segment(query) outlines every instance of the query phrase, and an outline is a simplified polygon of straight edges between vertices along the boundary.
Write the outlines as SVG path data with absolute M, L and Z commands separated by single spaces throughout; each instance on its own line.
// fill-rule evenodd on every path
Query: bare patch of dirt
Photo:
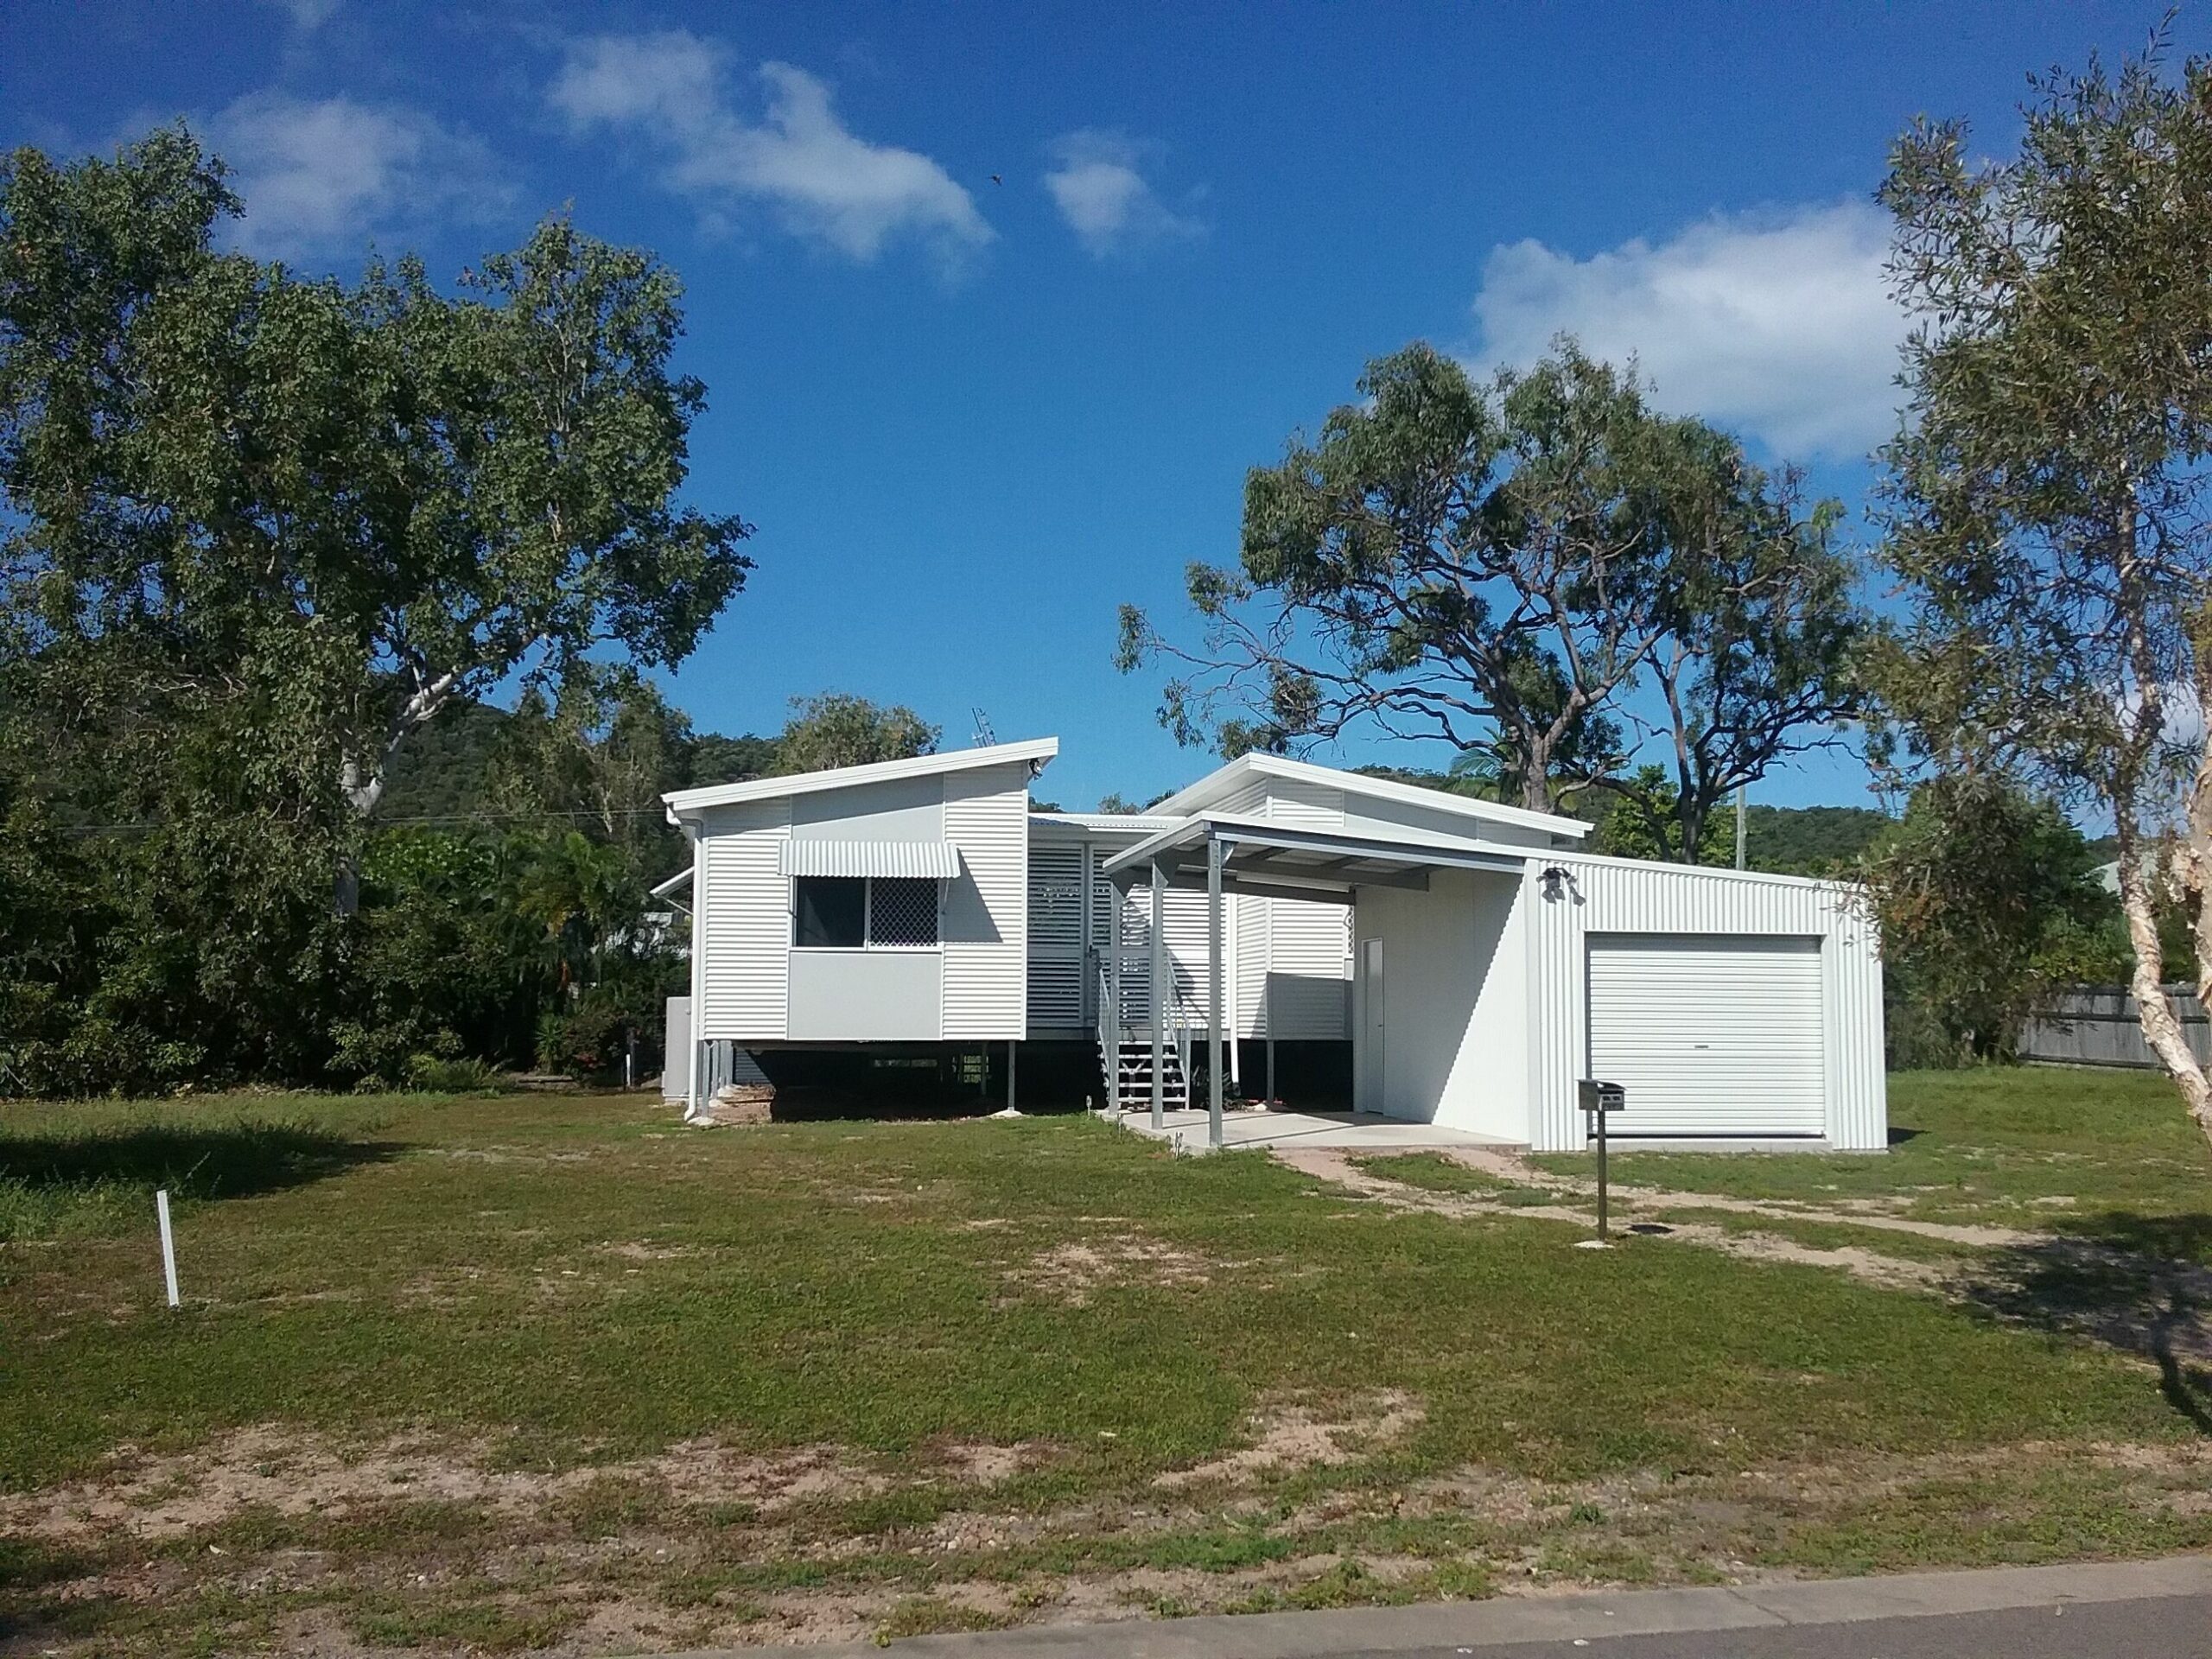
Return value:
M 1237 1451 L 1188 1469 L 1163 1472 L 1151 1483 L 1157 1489 L 1171 1491 L 1208 1483 L 1238 1483 L 1263 1471 L 1345 1464 L 1400 1440 L 1423 1420 L 1423 1408 L 1408 1395 L 1395 1390 L 1382 1390 L 1328 1410 L 1295 1402 L 1279 1402 L 1255 1413 L 1248 1426 L 1252 1443 Z
M 1041 1251 L 1004 1274 L 1008 1281 L 1032 1294 L 1041 1294 L 1071 1306 L 1084 1306 L 1094 1293 L 1104 1288 L 1130 1286 L 1176 1287 L 1208 1285 L 1217 1273 L 1246 1264 L 1205 1257 L 1188 1249 L 1135 1232 L 1065 1243 Z
M 899 1484 L 868 1460 L 837 1446 L 817 1445 L 746 1454 L 706 1441 L 681 1442 L 653 1458 L 549 1472 L 496 1467 L 484 1445 L 405 1436 L 344 1448 L 299 1432 L 269 1426 L 245 1430 L 190 1453 L 153 1456 L 126 1446 L 114 1455 L 105 1475 L 32 1494 L 0 1495 L 0 1532 L 57 1541 L 82 1541 L 111 1534 L 156 1541 L 212 1527 L 250 1509 L 286 1516 L 332 1514 L 396 1500 L 477 1504 L 500 1515 L 524 1515 L 609 1483 L 643 1484 L 668 1506 L 744 1503 L 766 1516 L 803 1503 L 875 1496 Z M 1051 1460 L 1052 1447 L 1030 1441 L 1012 1446 L 957 1442 L 931 1451 L 928 1482 L 988 1488 Z
M 632 1262 L 659 1262 L 677 1259 L 698 1254 L 694 1247 L 657 1244 L 644 1241 L 626 1241 L 604 1243 L 597 1248 L 607 1253 Z
M 176 1649 L 206 1608 L 273 1598 L 270 1622 L 255 1630 L 199 1628 L 202 1638 L 339 1659 L 371 1653 L 360 1621 L 382 1608 L 439 1614 L 566 1659 L 615 1652 L 861 1640 L 884 1634 L 1001 1624 L 1063 1625 L 1174 1614 L 1500 1592 L 1530 1597 L 1624 1582 L 1747 1581 L 1793 1574 L 1825 1558 L 1791 1546 L 1841 1528 L 1878 1537 L 1899 1517 L 1948 1503 L 1973 1528 L 2047 1504 L 2053 1475 L 2077 1475 L 2101 1505 L 2157 1521 L 2168 1549 L 2212 1543 L 2212 1441 L 2018 1445 L 1950 1453 L 1738 1467 L 1716 1446 L 1717 1466 L 1558 1481 L 1477 1465 L 1380 1485 L 1353 1477 L 1285 1515 L 1267 1499 L 1272 1484 L 1302 1467 L 1340 1466 L 1403 1440 L 1421 1421 L 1415 1401 L 1379 1391 L 1326 1402 L 1282 1401 L 1254 1414 L 1245 1449 L 1150 1484 L 1046 1509 L 970 1503 L 918 1527 L 870 1518 L 814 1502 L 883 1490 L 887 1475 L 867 1460 L 826 1445 L 745 1456 L 696 1442 L 652 1459 L 558 1474 L 488 1471 L 464 1448 L 422 1440 L 346 1457 L 274 1427 L 239 1435 L 194 1457 L 137 1457 L 65 1496 L 85 1514 L 58 1515 L 45 1499 L 0 1501 L 0 1531 L 47 1538 L 85 1557 L 83 1575 L 53 1587 L 56 1605 L 83 1609 L 111 1597 L 130 1606 L 130 1621 L 99 1637 L 100 1651 L 150 1657 Z M 248 1503 L 278 1508 L 295 1486 L 351 1517 L 355 1541 L 311 1549 L 225 1539 L 219 1551 L 130 1529 L 137 1517 L 168 1526 Z M 897 1481 L 938 1479 L 982 1491 L 1056 1456 L 1056 1447 L 935 1446 Z M 378 1525 L 395 1501 L 456 1493 L 492 1507 L 456 1548 Z M 1180 1541 L 1226 1528 L 1261 1529 L 1275 1550 L 1217 1570 L 1178 1564 Z M 1125 1564 L 1048 1573 L 1035 1567 L 1040 1545 L 1077 1563 L 1107 1555 Z M 87 1641 L 59 1624 L 21 1630 L 35 1651 Z

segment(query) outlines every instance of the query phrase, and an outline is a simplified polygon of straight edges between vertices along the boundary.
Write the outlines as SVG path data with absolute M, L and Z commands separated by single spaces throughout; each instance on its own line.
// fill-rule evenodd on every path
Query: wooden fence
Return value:
M 2157 1070 L 2158 1063 L 2144 1041 L 2138 1021 L 2136 1001 L 2123 986 L 2078 986 L 2056 992 L 2047 1009 L 2031 1018 L 2023 1029 L 2018 1053 L 2022 1060 Z M 2212 1022 L 2192 988 L 2171 984 L 2166 988 L 2191 1049 L 2201 1062 L 2212 1063 Z

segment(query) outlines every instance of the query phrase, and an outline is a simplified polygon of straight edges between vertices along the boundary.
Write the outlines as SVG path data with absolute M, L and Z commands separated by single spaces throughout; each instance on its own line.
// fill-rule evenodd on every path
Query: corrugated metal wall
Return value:
M 1874 923 L 1854 890 L 1838 884 L 1557 853 L 1531 860 L 1525 877 L 1531 999 L 1532 1143 L 1538 1150 L 1580 1150 L 1586 1139 L 1575 1086 L 1589 1064 L 1587 937 L 1592 933 L 1791 935 L 1820 939 L 1827 1039 L 1824 1063 L 1826 1138 L 1838 1147 L 1873 1150 L 1887 1144 L 1878 948 Z M 1541 872 L 1553 867 L 1566 873 L 1555 896 L 1547 896 Z
M 791 940 L 788 879 L 780 873 L 779 850 L 790 830 L 790 800 L 785 798 L 711 809 L 706 816 L 697 852 L 702 887 L 696 914 L 702 1039 L 781 1040 L 787 1029 L 787 954 Z
M 1028 801 L 1028 771 L 1025 763 L 947 773 L 944 779 L 944 823 L 946 837 L 960 848 L 966 878 L 951 885 L 945 912 L 942 1027 L 945 1039 L 1020 1039 L 1027 1035 Z

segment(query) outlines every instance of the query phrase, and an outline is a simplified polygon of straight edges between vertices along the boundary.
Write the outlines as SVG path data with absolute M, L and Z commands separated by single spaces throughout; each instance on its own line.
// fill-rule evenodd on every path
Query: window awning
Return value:
M 877 877 L 951 879 L 960 874 L 959 849 L 946 841 L 902 842 L 793 838 L 783 842 L 780 856 L 781 873 L 786 876 Z

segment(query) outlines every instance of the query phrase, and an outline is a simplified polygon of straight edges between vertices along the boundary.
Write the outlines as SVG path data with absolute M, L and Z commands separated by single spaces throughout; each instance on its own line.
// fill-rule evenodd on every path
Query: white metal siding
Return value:
M 1608 1122 L 1608 1132 L 1627 1135 L 1821 1135 L 1826 1125 L 1821 942 L 1815 938 L 1737 938 L 1673 934 L 1592 936 L 1588 942 L 1590 1075 L 1624 1085 L 1627 1108 Z
M 1236 895 L 1231 902 L 1236 974 L 1231 996 L 1236 1033 L 1242 1037 L 1260 1038 L 1267 1035 L 1266 990 L 1271 953 L 1272 908 L 1270 900 L 1249 895 Z
M 781 1041 L 787 1033 L 787 955 L 791 941 L 788 879 L 781 874 L 779 853 L 791 825 L 787 798 L 715 808 L 706 812 L 696 849 L 702 886 L 695 912 L 701 1012 L 699 1035 L 702 1040 Z
M 1238 894 L 1238 985 L 1236 1003 L 1238 1032 L 1245 1036 L 1289 1040 L 1343 1040 L 1349 1038 L 1351 908 L 1344 905 Z
M 1339 790 L 1301 780 L 1272 779 L 1267 780 L 1263 816 L 1272 821 L 1308 828 L 1342 829 L 1345 817 L 1344 794 Z
M 1165 895 L 1165 930 L 1170 960 L 1171 981 L 1189 1018 L 1203 1025 L 1209 1020 L 1210 995 L 1208 902 L 1205 891 L 1171 887 Z M 1233 919 L 1227 912 L 1232 897 L 1224 892 L 1224 951 Z M 1140 890 L 1148 930 L 1149 888 Z
M 1027 766 L 1023 763 L 946 774 L 944 780 L 944 833 L 960 849 L 964 872 L 949 899 L 944 949 L 943 1036 L 949 1040 L 1022 1038 L 1027 1034 L 1027 922 L 1029 841 Z
M 1530 861 L 1525 875 L 1527 969 L 1530 988 L 1530 1141 L 1538 1151 L 1580 1150 L 1586 1141 L 1575 1089 L 1589 1059 L 1586 937 L 1592 932 L 1818 938 L 1822 961 L 1825 1135 L 1831 1146 L 1877 1150 L 1887 1143 L 1878 933 L 1861 893 L 1848 885 L 1554 852 Z M 1562 874 L 1548 893 L 1542 873 L 1551 868 Z

